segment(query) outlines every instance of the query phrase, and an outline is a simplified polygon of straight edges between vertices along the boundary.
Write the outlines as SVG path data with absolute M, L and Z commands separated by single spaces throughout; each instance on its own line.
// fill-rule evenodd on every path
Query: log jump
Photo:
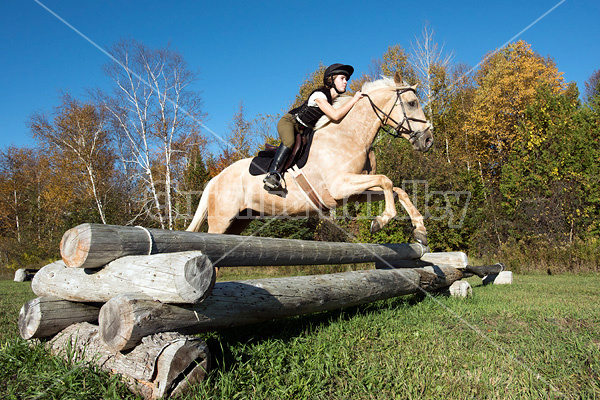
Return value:
M 83 224 L 66 231 L 60 245 L 62 259 L 40 269 L 33 278 L 32 289 L 38 297 L 23 305 L 19 317 L 19 330 L 24 339 L 54 337 L 49 345 L 54 353 L 60 353 L 61 346 L 70 343 L 83 353 L 84 349 L 102 361 L 102 365 L 124 375 L 135 390 L 147 398 L 177 394 L 187 390 L 187 383 L 203 379 L 209 366 L 208 347 L 195 338 L 186 335 L 234 327 L 276 319 L 353 306 L 414 293 L 453 288 L 454 293 L 470 294 L 470 285 L 461 278 L 476 275 L 483 277 L 503 270 L 502 264 L 480 267 L 470 267 L 466 254 L 459 252 L 433 253 L 420 244 L 381 244 L 337 243 L 174 231 L 98 224 Z M 250 280 L 216 283 L 215 267 L 346 264 L 375 263 L 375 269 L 331 274 Z M 144 369 L 141 360 L 158 360 L 154 370 Z

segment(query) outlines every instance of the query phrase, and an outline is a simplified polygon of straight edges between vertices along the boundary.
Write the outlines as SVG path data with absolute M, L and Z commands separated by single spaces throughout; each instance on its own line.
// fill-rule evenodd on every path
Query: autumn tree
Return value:
M 536 90 L 541 84 L 546 84 L 554 94 L 559 93 L 564 87 L 562 75 L 557 69 L 553 60 L 542 57 L 533 51 L 530 45 L 520 40 L 486 56 L 475 77 L 477 88 L 473 101 L 473 107 L 469 113 L 466 128 L 470 138 L 469 142 L 474 152 L 474 161 L 479 164 L 482 174 L 495 177 L 508 158 L 514 144 L 520 142 L 520 134 L 517 128 L 523 120 L 526 107 L 535 99 Z
M 108 126 L 105 110 L 91 103 L 79 101 L 67 94 L 62 97 L 61 103 L 55 110 L 51 119 L 41 113 L 34 113 L 28 123 L 34 137 L 38 139 L 42 147 L 47 149 L 53 155 L 55 171 L 62 171 L 58 176 L 66 179 L 69 178 L 69 182 L 57 182 L 57 190 L 62 190 L 81 200 L 85 198 L 93 198 L 101 223 L 108 223 L 105 208 L 105 199 L 110 188 L 110 181 L 113 175 L 114 159 L 108 132 Z
M 595 101 L 598 102 L 600 101 L 600 68 L 599 70 L 594 71 L 590 77 L 586 80 L 585 85 L 585 89 L 584 93 L 585 95 L 585 99 L 587 103 L 591 103 Z
M 1 236 L 14 238 L 17 243 L 21 243 L 23 238 L 23 231 L 28 223 L 31 219 L 31 193 L 30 189 L 34 182 L 31 175 L 34 161 L 34 149 L 10 147 L 4 151 L 0 151 L 0 232 Z
M 300 85 L 298 94 L 296 96 L 294 101 L 290 107 L 292 109 L 300 106 L 303 102 L 307 100 L 310 94 L 319 87 L 323 86 L 323 76 L 327 67 L 320 62 L 316 70 L 308 74 Z
M 197 144 L 190 149 L 187 149 L 187 155 L 185 159 L 185 164 L 181 165 L 181 171 L 177 173 L 183 178 L 180 180 L 177 192 L 178 201 L 177 208 L 180 221 L 184 221 L 186 225 L 199 202 L 201 194 L 210 179 L 210 173 L 204 155 L 207 154 L 205 141 L 199 140 Z M 188 226 L 178 226 L 176 228 L 185 228 Z
M 51 169 L 47 152 L 37 148 L 22 148 L 10 147 L 4 151 L 0 151 L 0 251 L 10 264 L 24 266 L 40 266 L 41 260 L 58 256 L 58 244 L 68 224 L 66 217 L 74 206 L 61 201 L 67 191 L 63 188 L 57 193 L 50 191 L 50 182 L 63 174 Z
M 254 137 L 260 141 L 259 144 L 266 143 L 273 145 L 277 145 L 280 141 L 279 136 L 277 129 L 277 124 L 282 115 L 276 114 L 259 114 L 251 121 L 251 125 L 254 133 Z
M 217 157 L 211 171 L 211 176 L 214 176 L 230 165 L 251 155 L 254 149 L 254 139 L 252 136 L 252 123 L 246 119 L 243 102 L 240 102 L 232 120 L 229 125 L 229 132 L 222 145 L 222 151 Z
M 393 77 L 397 71 L 399 72 L 405 82 L 411 85 L 418 83 L 417 73 L 412 66 L 409 60 L 410 55 L 407 52 L 401 45 L 397 44 L 388 47 L 381 58 L 377 58 L 372 60 L 368 68 L 368 72 L 363 73 L 360 77 L 357 76 L 353 78 L 349 86 L 351 93 L 361 89 L 362 85 L 366 82 L 373 81 L 381 78 L 382 76 Z
M 194 146 L 201 129 L 204 115 L 201 109 L 201 99 L 199 93 L 192 88 L 198 74 L 189 69 L 182 55 L 170 47 L 153 49 L 139 42 L 123 40 L 114 45 L 109 51 L 116 62 L 105 65 L 105 72 L 113 80 L 115 87 L 112 95 L 99 94 L 105 107 L 110 113 L 122 156 L 122 160 L 131 179 L 139 182 L 143 192 L 142 209 L 163 228 L 173 229 L 177 215 L 173 205 L 173 191 L 176 186 L 176 177 L 173 172 L 173 165 L 178 162 L 178 158 L 185 157 L 187 146 Z
M 518 128 L 522 138 L 513 148 L 513 152 L 503 167 L 500 187 L 503 195 L 503 203 L 508 220 L 515 221 L 509 233 L 516 239 L 541 237 L 553 242 L 572 242 L 575 237 L 588 235 L 600 229 L 598 222 L 600 203 L 600 162 L 600 149 L 597 145 L 600 130 L 589 116 L 589 109 L 579 107 L 577 100 L 564 93 L 555 93 L 552 87 L 545 85 L 539 88 L 535 99 L 526 109 L 523 121 Z
M 445 70 L 441 70 L 433 76 L 433 95 L 434 99 L 431 103 L 431 112 L 435 121 L 434 133 L 438 149 L 442 148 L 447 162 L 458 162 L 468 170 L 471 168 L 469 155 L 471 151 L 470 137 L 467 133 L 466 125 L 467 117 L 471 109 L 476 88 L 473 80 L 469 72 L 470 68 L 464 64 L 455 64 Z

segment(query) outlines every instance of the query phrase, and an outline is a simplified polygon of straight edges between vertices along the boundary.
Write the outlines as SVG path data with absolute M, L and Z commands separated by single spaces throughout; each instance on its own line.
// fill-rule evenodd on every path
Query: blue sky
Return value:
M 216 134 L 224 136 L 238 106 L 243 100 L 247 120 L 258 114 L 273 114 L 288 110 L 304 78 L 322 63 L 327 65 L 336 62 L 353 64 L 357 75 L 367 71 L 372 59 L 381 57 L 389 46 L 398 44 L 408 50 L 425 23 L 435 30 L 437 41 L 455 55 L 453 61 L 476 66 L 486 54 L 511 40 L 523 39 L 532 45 L 533 51 L 552 57 L 568 82 L 575 81 L 582 92 L 584 83 L 595 70 L 600 69 L 600 4 L 599 0 L 440 1 L 418 2 L 359 0 L 333 1 L 213 1 L 94 0 L 78 1 L 40 0 L 3 0 L 0 6 L 0 89 L 0 148 L 35 145 L 26 124 L 28 117 L 35 111 L 50 111 L 58 104 L 61 91 L 68 91 L 76 97 L 84 97 L 87 89 L 110 87 L 111 81 L 102 73 L 102 67 L 110 59 L 93 44 L 106 49 L 122 38 L 132 38 L 153 47 L 162 47 L 169 43 L 182 54 L 191 68 L 199 71 L 200 77 L 194 89 L 202 92 L 207 127 Z M 51 10 L 87 37 L 89 42 L 46 9 Z M 553 11 L 534 24 L 530 25 L 554 7 Z

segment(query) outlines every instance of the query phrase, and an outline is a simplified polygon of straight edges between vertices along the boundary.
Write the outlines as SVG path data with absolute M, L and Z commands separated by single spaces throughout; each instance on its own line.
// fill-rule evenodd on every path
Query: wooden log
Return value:
M 71 302 L 53 297 L 39 297 L 29 301 L 22 306 L 19 315 L 18 323 L 20 334 L 23 339 L 40 338 L 49 337 L 54 335 L 73 324 L 81 322 L 93 322 L 97 321 L 101 304 L 87 304 Z
M 469 276 L 477 275 L 482 278 L 484 278 L 489 275 L 494 274 L 498 274 L 504 270 L 505 268 L 504 264 L 500 263 L 497 263 L 492 265 L 476 266 L 472 266 L 468 265 L 465 269 L 465 273 Z
M 101 309 L 99 316 L 99 334 L 104 343 L 114 351 L 132 348 L 143 336 L 162 331 L 178 331 L 184 333 L 198 333 L 265 321 L 273 319 L 342 308 L 418 292 L 424 290 L 434 290 L 463 276 L 459 270 L 448 267 L 427 270 L 397 269 L 356 271 L 335 274 L 262 279 L 217 283 L 210 295 L 201 304 L 178 306 L 140 299 L 133 295 L 123 294 L 108 301 Z
M 376 268 L 383 269 L 392 267 L 395 268 L 418 268 L 437 265 L 440 266 L 448 266 L 459 269 L 465 269 L 468 265 L 468 256 L 463 252 L 432 252 L 426 253 L 420 258 L 416 259 L 399 260 L 390 262 L 386 261 L 380 261 L 376 262 Z
M 434 291 L 443 288 L 448 287 L 464 277 L 463 271 L 453 267 L 436 265 L 434 266 L 430 266 L 412 269 L 420 274 L 420 286 L 427 291 Z
M 32 283 L 32 289 L 37 296 L 51 296 L 77 302 L 104 302 L 121 293 L 134 293 L 167 303 L 195 303 L 204 299 L 210 292 L 216 280 L 216 273 L 210 260 L 199 251 L 162 254 L 148 256 L 127 256 L 111 262 L 99 270 L 67 268 L 62 260 L 45 266 L 37 273 Z
M 60 249 L 63 260 L 68 267 L 89 268 L 98 268 L 120 257 L 131 255 L 156 254 L 194 250 L 201 251 L 212 260 L 216 267 L 227 266 L 270 266 L 363 263 L 379 261 L 392 261 L 419 258 L 429 250 L 419 243 L 409 244 L 371 244 L 337 243 L 219 234 L 213 234 L 96 224 L 82 224 L 66 232 L 62 238 Z
M 84 361 L 96 364 L 112 373 L 120 373 L 132 391 L 147 399 L 167 398 L 185 394 L 191 385 L 203 380 L 210 367 L 210 355 L 206 343 L 195 337 L 185 336 L 178 333 L 161 333 L 144 338 L 140 345 L 127 354 L 112 352 L 105 348 L 98 336 L 98 326 L 87 323 L 78 323 L 67 328 L 49 342 L 48 347 L 53 354 L 64 357 L 69 361 L 77 362 Z

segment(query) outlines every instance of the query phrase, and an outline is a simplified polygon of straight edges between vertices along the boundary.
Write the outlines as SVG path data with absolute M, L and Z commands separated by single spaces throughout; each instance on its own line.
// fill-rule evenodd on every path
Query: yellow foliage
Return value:
M 517 128 L 523 121 L 523 116 L 526 108 L 535 98 L 537 87 L 541 84 L 548 84 L 555 93 L 565 89 L 562 73 L 558 72 L 554 62 L 535 53 L 525 41 L 519 41 L 486 56 L 475 78 L 478 85 L 474 98 L 473 108 L 467 116 L 466 131 L 470 138 L 472 152 L 477 161 L 489 172 L 502 166 L 514 144 L 523 139 Z M 541 144 L 547 137 L 540 131 L 528 145 L 533 147 Z

